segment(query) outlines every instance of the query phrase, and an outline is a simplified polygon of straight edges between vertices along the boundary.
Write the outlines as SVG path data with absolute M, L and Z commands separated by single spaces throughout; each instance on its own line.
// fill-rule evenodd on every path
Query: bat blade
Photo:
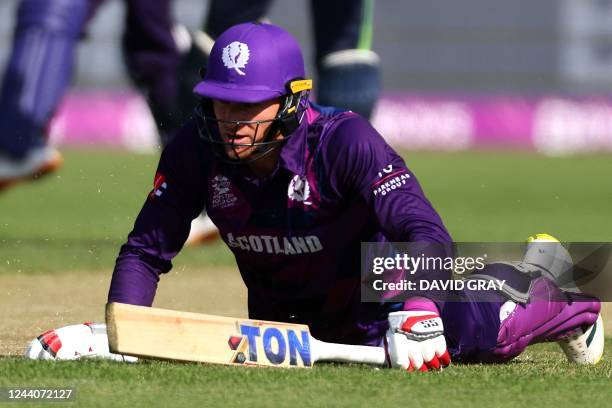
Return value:
M 386 365 L 386 355 L 383 348 L 322 342 L 311 336 L 308 325 L 234 318 L 115 303 L 109 303 L 106 309 L 106 320 L 110 352 L 142 357 L 221 364 L 307 368 L 311 368 L 315 361 L 351 362 L 382 365 Z
M 314 362 L 311 353 L 312 338 L 306 325 L 242 319 L 130 305 L 118 303 L 109 303 L 106 309 L 106 319 L 110 350 L 115 353 L 153 358 L 221 364 L 310 368 Z

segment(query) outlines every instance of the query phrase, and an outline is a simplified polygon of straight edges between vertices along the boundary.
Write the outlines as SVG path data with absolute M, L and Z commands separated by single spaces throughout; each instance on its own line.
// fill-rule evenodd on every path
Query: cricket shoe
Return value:
M 604 329 L 602 317 L 600 313 L 594 325 L 584 328 L 580 328 L 567 336 L 559 340 L 558 343 L 561 347 L 570 362 L 587 365 L 595 365 L 600 361 L 603 355 L 604 347 Z
M 190 232 L 185 244 L 189 246 L 192 246 L 209 243 L 219 238 L 219 232 L 216 226 L 206 214 L 203 214 L 192 221 Z
M 528 237 L 524 262 L 540 266 L 550 274 L 549 278 L 553 279 L 564 292 L 580 292 L 571 278 L 566 278 L 571 272 L 573 264 L 571 256 L 565 247 L 554 237 L 548 234 L 536 234 Z M 604 349 L 604 330 L 602 317 L 600 313 L 595 323 L 589 326 L 576 329 L 557 341 L 569 361 L 579 364 L 594 365 L 598 363 L 602 357 Z
M 11 158 L 5 155 L 0 154 L 0 192 L 9 187 L 24 181 L 31 180 L 35 180 L 58 169 L 63 164 L 63 156 L 55 149 L 48 146 L 44 146 L 31 149 L 23 159 L 17 160 Z

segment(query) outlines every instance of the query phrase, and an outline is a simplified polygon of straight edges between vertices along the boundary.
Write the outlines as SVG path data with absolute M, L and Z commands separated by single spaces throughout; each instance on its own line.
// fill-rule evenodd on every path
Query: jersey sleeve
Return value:
M 192 219 L 198 216 L 204 206 L 204 189 L 202 188 L 205 170 L 202 160 L 198 155 L 202 153 L 202 146 L 200 141 L 189 132 L 195 131 L 188 126 L 163 150 L 155 176 L 153 188 L 148 195 L 125 244 L 121 248 L 115 266 L 108 297 L 108 301 L 150 306 L 154 298 L 160 274 L 168 272 L 172 268 L 171 260 L 181 249 L 188 236 Z
M 366 119 L 354 115 L 340 122 L 328 139 L 330 157 L 334 158 L 330 176 L 330 182 L 340 195 L 352 196 L 365 201 L 381 231 L 389 242 L 408 242 L 419 243 L 411 247 L 413 251 L 418 251 L 413 256 L 439 257 L 444 258 L 452 254 L 451 238 L 439 215 L 425 195 L 415 175 L 409 170 L 404 161 L 383 139 Z M 417 291 L 411 291 L 411 296 L 428 299 L 430 304 L 442 310 L 446 296 L 444 291 Z M 450 272 L 443 270 L 416 271 L 411 277 L 415 282 L 421 280 L 445 280 L 450 278 Z M 411 310 L 414 301 L 409 298 L 403 304 L 404 310 Z
M 341 194 L 355 194 L 367 203 L 381 229 L 389 241 L 404 242 L 450 242 L 451 238 L 438 214 L 426 197 L 415 175 L 409 170 L 404 161 L 383 139 L 367 120 L 356 115 L 351 115 L 339 123 L 328 140 L 328 151 L 331 173 L 331 181 Z

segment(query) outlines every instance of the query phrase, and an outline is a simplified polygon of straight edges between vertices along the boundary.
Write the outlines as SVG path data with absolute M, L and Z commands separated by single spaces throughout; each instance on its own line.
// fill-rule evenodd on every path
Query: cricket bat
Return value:
M 312 337 L 307 325 L 255 320 L 226 317 L 115 303 L 109 303 L 106 307 L 106 320 L 110 352 L 141 357 L 231 365 L 311 368 L 316 361 L 351 362 L 381 365 L 387 363 L 383 347 L 376 347 L 326 343 Z

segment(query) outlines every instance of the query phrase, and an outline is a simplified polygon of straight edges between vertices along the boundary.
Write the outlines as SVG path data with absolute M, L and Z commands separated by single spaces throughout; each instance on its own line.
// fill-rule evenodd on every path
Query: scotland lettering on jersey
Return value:
M 246 251 L 278 255 L 278 254 L 291 255 L 295 255 L 319 252 L 323 249 L 323 245 L 318 237 L 314 235 L 306 236 L 292 236 L 292 237 L 265 235 L 247 235 L 234 237 L 233 233 L 228 233 L 226 237 L 227 245 L 232 248 L 237 248 Z
M 385 196 L 400 187 L 406 184 L 410 176 L 406 168 L 400 168 L 394 167 L 391 163 L 379 171 L 378 174 L 379 179 L 371 185 L 374 196 Z
M 162 174 L 158 172 L 155 176 L 154 181 L 154 186 L 152 191 L 150 193 L 148 198 L 153 199 L 157 197 L 160 197 L 167 188 L 167 186 L 166 177 Z
M 232 350 L 236 350 L 236 354 L 232 362 L 242 364 L 246 364 L 265 361 L 264 358 L 270 363 L 274 365 L 305 366 L 311 366 L 312 364 L 308 331 L 271 326 L 242 323 L 240 326 L 240 336 L 233 336 L 229 339 L 228 344 Z

